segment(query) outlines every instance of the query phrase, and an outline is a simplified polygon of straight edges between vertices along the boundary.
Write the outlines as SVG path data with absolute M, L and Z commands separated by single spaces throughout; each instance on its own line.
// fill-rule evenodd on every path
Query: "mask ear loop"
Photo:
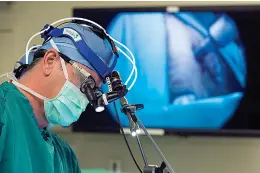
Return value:
M 60 57 L 62 67 L 64 74 L 66 80 L 68 80 L 68 74 L 67 69 L 65 64 L 65 60 L 64 62 L 63 58 Z M 50 42 L 53 48 L 54 48 L 59 52 L 60 52 L 54 41 L 51 39 Z
M 12 83 L 18 87 L 30 93 L 39 98 L 43 100 L 47 100 L 49 99 L 37 93 L 29 88 L 27 88 L 27 87 L 23 85 L 18 82 L 17 83 L 17 79 L 10 73 L 7 73 L 7 77 L 12 80 Z

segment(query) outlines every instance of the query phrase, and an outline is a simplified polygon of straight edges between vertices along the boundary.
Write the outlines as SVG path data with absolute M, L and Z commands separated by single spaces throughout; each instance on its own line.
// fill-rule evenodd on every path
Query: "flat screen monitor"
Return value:
M 260 27 L 260 8 L 232 7 L 227 8 L 221 7 L 182 7 L 177 11 L 170 7 L 150 8 L 110 8 L 90 9 L 86 8 L 74 9 L 73 13 L 75 17 L 80 17 L 92 20 L 104 27 L 111 36 L 129 48 L 134 55 L 137 69 L 137 79 L 133 87 L 126 96 L 130 104 L 144 104 L 144 109 L 137 112 L 137 115 L 147 128 L 165 130 L 166 134 L 205 134 L 258 135 L 260 127 L 260 112 L 259 89 L 260 73 L 259 69 L 260 61 L 260 39 L 259 35 Z M 77 122 L 73 124 L 73 131 L 78 132 L 120 132 L 114 108 L 111 103 L 103 113 L 96 113 L 90 105 L 86 110 Z M 119 71 L 123 82 L 127 81 L 133 66 L 121 52 L 115 70 Z M 120 103 L 116 102 L 121 122 L 124 127 L 129 127 L 128 119 L 120 110 Z M 134 80 L 134 75 L 126 86 L 131 85 Z M 107 92 L 107 85 L 104 85 L 103 90 Z

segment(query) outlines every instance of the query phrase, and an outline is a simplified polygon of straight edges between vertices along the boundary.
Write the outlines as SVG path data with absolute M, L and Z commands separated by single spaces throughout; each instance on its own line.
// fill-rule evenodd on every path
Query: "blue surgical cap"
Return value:
M 101 38 L 97 35 L 88 27 L 87 26 L 73 23 L 69 23 L 62 26 L 72 28 L 81 34 L 82 38 L 86 43 L 102 60 L 106 65 L 109 65 L 114 55 L 110 43 L 105 39 Z M 79 63 L 87 67 L 96 72 L 97 72 L 93 66 L 88 62 L 87 57 L 84 57 L 75 46 L 73 43 L 73 41 L 66 37 L 60 37 L 56 38 L 52 38 L 52 39 L 61 53 L 65 55 L 74 61 Z M 49 41 L 48 41 L 41 46 L 36 50 L 43 49 L 44 49 L 48 50 L 52 48 L 53 48 Z M 33 60 L 33 56 L 35 51 L 29 53 L 29 64 L 31 64 Z M 24 55 L 19 61 L 20 64 L 25 64 L 26 62 L 26 58 Z

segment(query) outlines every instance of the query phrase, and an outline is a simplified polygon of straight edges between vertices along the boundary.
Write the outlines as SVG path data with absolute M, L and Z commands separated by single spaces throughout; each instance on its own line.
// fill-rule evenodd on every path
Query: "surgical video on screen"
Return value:
M 246 59 L 243 44 L 240 38 L 238 29 L 234 20 L 227 13 L 209 12 L 181 12 L 177 13 L 155 12 L 124 12 L 115 14 L 106 27 L 107 32 L 114 38 L 128 47 L 135 56 L 138 73 L 138 77 L 134 86 L 126 96 L 130 104 L 144 104 L 144 109 L 137 112 L 138 116 L 147 128 L 187 129 L 221 129 L 234 113 L 243 97 L 243 91 L 246 86 Z M 132 64 L 123 56 L 119 58 L 115 71 L 119 71 L 123 81 L 126 81 L 132 69 Z M 121 123 L 125 126 L 128 126 L 128 119 L 124 114 L 120 114 Z M 116 120 L 116 116 L 113 105 L 109 105 L 108 109 L 112 117 Z M 107 91 L 107 85 L 102 88 Z M 118 102 L 116 107 L 121 108 Z

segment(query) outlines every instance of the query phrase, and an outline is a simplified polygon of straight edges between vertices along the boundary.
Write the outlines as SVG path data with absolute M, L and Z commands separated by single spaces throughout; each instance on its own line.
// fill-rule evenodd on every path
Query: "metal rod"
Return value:
M 137 133 L 136 137 L 141 153 L 141 154 L 146 168 L 148 165 L 148 164 L 145 153 L 144 153 L 142 145 L 139 138 L 138 134 Z
M 153 146 L 158 153 L 161 157 L 162 159 L 165 163 L 171 173 L 175 173 L 173 169 L 163 154 L 160 149 L 155 142 L 144 126 L 140 119 L 137 117 L 138 123 L 141 127 L 145 133 L 148 138 L 150 139 L 153 145 Z

